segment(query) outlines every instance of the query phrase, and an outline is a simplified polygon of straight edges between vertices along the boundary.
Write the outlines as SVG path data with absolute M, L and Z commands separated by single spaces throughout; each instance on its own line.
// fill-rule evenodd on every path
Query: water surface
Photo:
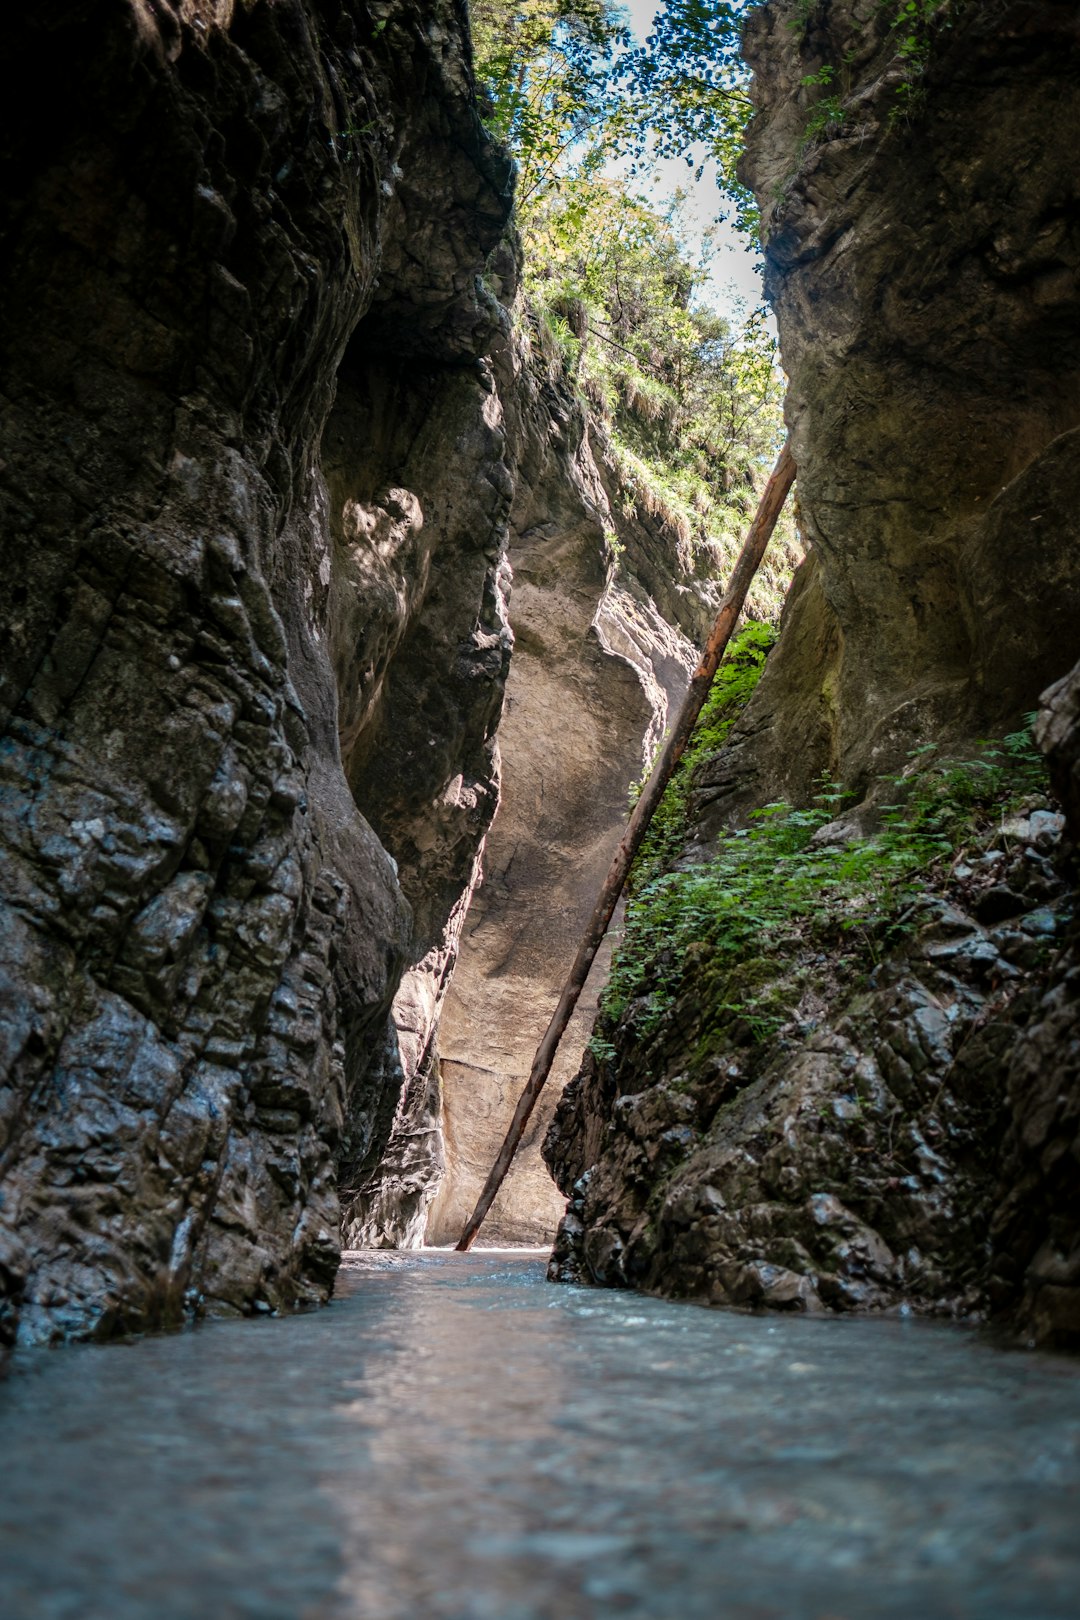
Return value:
M 213 1323 L 187 1335 L 21 1355 L 0 1393 L 0 1614 L 7 1620 L 724 1620 L 1075 1620 L 1080 1613 L 1080 1362 L 1002 1350 L 963 1330 L 915 1322 L 759 1318 L 545 1284 L 542 1260 L 481 1253 L 367 1257 L 344 1269 L 330 1310 L 293 1320 Z

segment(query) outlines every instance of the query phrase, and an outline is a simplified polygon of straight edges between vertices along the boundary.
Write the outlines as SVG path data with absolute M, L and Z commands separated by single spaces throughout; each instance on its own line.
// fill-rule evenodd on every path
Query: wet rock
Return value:
M 1080 136 L 1075 17 L 1017 0 L 963 10 L 927 32 L 916 101 L 896 112 L 912 69 L 887 13 L 843 0 L 819 7 L 774 0 L 750 13 L 747 36 L 755 104 L 743 170 L 763 209 L 767 289 L 778 318 L 802 521 L 812 546 L 786 604 L 779 643 L 726 748 L 695 771 L 691 843 L 698 858 L 750 809 L 778 799 L 809 803 L 822 773 L 851 787 L 863 802 L 817 836 L 826 845 L 866 830 L 911 774 L 911 750 L 974 751 L 977 738 L 1017 732 L 1047 683 L 1037 729 L 1066 818 L 1045 801 L 1022 806 L 926 897 L 911 939 L 891 946 L 860 987 L 808 960 L 796 940 L 771 975 L 786 993 L 783 1027 L 763 1040 L 722 1013 L 706 959 L 688 959 L 676 1003 L 653 1029 L 632 1004 L 567 1089 L 547 1141 L 548 1160 L 564 1188 L 588 1172 L 575 1212 L 584 1234 L 560 1236 L 561 1266 L 587 1279 L 597 1231 L 608 1233 L 606 1279 L 699 1299 L 770 1301 L 764 1266 L 802 1278 L 814 1300 L 830 1308 L 1009 1313 L 1031 1337 L 1076 1343 L 1077 975 L 1069 843 L 1080 828 L 1080 679 L 1080 573 L 1070 535 L 1080 507 L 1076 452 L 1080 261 L 1059 200 L 1077 195 L 1069 141 L 1045 143 L 1040 128 Z M 633 1128 L 650 1117 L 649 1096 L 676 1074 L 697 1105 L 699 1134 L 675 1160 L 654 1151 L 669 1123 Z M 814 132 L 813 105 L 835 93 L 845 114 Z M 697 1215 L 697 1189 L 717 1188 L 724 1210 Z M 721 1079 L 733 1057 L 741 1067 L 734 1089 Z
M 880 962 L 868 987 L 846 986 L 838 969 L 822 1005 L 822 964 L 802 982 L 813 1019 L 797 1005 L 781 1036 L 754 1043 L 731 1085 L 726 1069 L 740 1039 L 735 1016 L 710 1011 L 710 959 L 706 947 L 689 954 L 676 1002 L 647 1037 L 637 1035 L 631 1007 L 608 1041 L 611 1058 L 589 1056 L 556 1111 L 544 1152 L 564 1188 L 579 1176 L 556 1246 L 552 1275 L 718 1303 L 801 1310 L 914 1310 L 963 1316 L 1018 1305 L 1017 1272 L 1027 1264 L 1028 1314 L 1043 1337 L 1056 1311 L 1067 1339 L 1076 1230 L 1069 1202 L 1075 1189 L 1071 1132 L 1080 1116 L 1070 1078 L 1062 1091 L 1061 1058 L 1045 1073 L 1048 1051 L 1071 1050 L 1064 1028 L 1041 1030 L 1038 1017 L 1072 1018 L 1070 995 L 1056 986 L 1059 969 L 1043 943 L 1068 927 L 1067 900 L 1048 908 L 1018 888 L 1022 916 L 988 930 L 965 911 L 954 896 L 925 896 L 923 925 Z M 1019 1178 L 1024 1185 L 1006 1198 L 1004 1185 Z
M 1022 1331 L 1033 1340 L 1080 1347 L 1080 1279 L 1075 1260 L 1080 1251 L 1080 991 L 1080 945 L 1074 924 L 1046 969 L 1047 986 L 1031 1007 L 1023 1037 L 1011 1054 L 1007 1074 L 1008 1129 L 1004 1140 L 1001 1197 L 992 1224 L 993 1261 L 990 1289 L 996 1308 L 1016 1311 Z M 1038 724 L 1038 734 L 1048 753 L 1052 774 L 1066 805 L 1068 833 L 1074 842 L 1080 832 L 1080 806 L 1074 792 L 1080 758 L 1080 668 L 1048 691 Z M 1027 915 L 1022 925 L 1044 954 L 1054 932 L 1055 910 L 1042 906 Z

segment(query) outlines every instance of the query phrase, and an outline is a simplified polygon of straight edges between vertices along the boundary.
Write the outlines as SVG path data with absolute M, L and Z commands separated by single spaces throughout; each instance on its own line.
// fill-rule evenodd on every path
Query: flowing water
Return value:
M 1074 1620 L 1080 1613 L 1080 1361 L 999 1349 L 968 1331 L 915 1322 L 756 1317 L 545 1284 L 541 1259 L 484 1253 L 368 1257 L 345 1269 L 331 1310 L 290 1320 L 216 1322 L 186 1335 L 22 1355 L 0 1391 L 0 1614 L 7 1620 L 687 1620 Z

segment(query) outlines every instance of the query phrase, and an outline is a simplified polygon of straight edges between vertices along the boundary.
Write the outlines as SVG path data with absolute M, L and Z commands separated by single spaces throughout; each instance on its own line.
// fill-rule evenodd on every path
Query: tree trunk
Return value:
M 676 720 L 629 819 L 553 1015 L 535 1055 L 530 1076 L 518 1102 L 511 1124 L 474 1210 L 455 1248 L 468 1251 L 507 1173 L 536 1102 L 548 1078 L 558 1045 L 580 996 L 592 964 L 605 935 L 631 867 L 660 800 L 691 735 L 744 604 L 745 599 L 797 472 L 789 445 L 785 444 L 766 486 L 707 641 Z

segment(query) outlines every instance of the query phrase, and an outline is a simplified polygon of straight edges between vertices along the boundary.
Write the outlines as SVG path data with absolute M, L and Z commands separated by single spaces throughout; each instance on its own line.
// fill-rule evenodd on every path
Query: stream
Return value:
M 105 1346 L 20 1352 L 0 1390 L 0 1614 L 7 1620 L 647 1620 L 1074 1620 L 1080 1612 L 1080 1360 L 1003 1349 L 967 1329 L 915 1321 L 752 1316 L 546 1283 L 541 1257 L 478 1252 L 356 1255 L 345 1262 L 331 1309 L 285 1320 L 210 1322 L 194 1332 Z

